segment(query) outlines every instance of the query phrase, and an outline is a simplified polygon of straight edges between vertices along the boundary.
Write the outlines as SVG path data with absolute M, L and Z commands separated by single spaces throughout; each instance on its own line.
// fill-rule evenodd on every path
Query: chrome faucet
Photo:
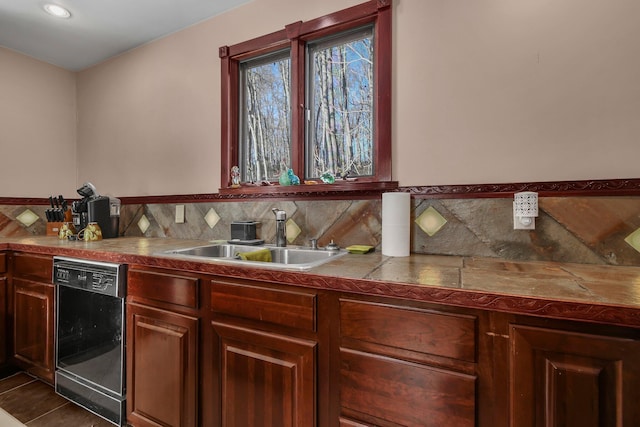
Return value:
M 273 208 L 272 211 L 276 217 L 276 235 L 275 239 L 277 247 L 285 247 L 287 242 L 286 235 L 286 212 L 277 208 Z

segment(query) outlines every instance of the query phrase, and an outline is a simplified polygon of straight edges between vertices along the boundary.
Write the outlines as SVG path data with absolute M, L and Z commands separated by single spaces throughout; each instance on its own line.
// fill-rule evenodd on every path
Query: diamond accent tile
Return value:
M 416 218 L 415 222 L 427 235 L 432 236 L 436 234 L 448 221 L 434 208 L 431 206 Z
M 640 252 L 640 228 L 638 228 L 638 229 L 625 238 L 624 240 L 637 251 Z
M 220 221 L 220 217 L 216 211 L 212 208 L 211 207 L 204 217 L 205 221 L 212 230 L 219 221 Z
M 25 209 L 26 210 L 21 213 L 15 218 L 26 227 L 28 227 L 35 223 L 39 218 L 39 216 L 29 209 Z
M 138 227 L 143 234 L 148 230 L 151 224 L 147 217 L 143 214 L 137 223 Z
M 286 225 L 286 234 L 287 240 L 290 244 L 291 243 L 299 236 L 302 231 L 298 225 L 291 218 L 287 220 Z

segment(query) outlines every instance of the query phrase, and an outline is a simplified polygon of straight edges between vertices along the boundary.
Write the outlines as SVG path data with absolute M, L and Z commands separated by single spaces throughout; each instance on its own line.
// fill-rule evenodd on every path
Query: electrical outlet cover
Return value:
M 514 208 L 513 219 L 514 230 L 535 230 L 535 217 L 531 217 L 531 223 L 528 225 L 522 224 L 519 219 L 515 214 L 515 210 Z
M 184 223 L 185 221 L 185 206 L 183 205 L 176 205 L 175 218 L 175 223 Z

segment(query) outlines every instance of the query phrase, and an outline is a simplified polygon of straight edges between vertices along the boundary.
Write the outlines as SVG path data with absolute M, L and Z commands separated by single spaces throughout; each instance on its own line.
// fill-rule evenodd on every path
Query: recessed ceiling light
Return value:
M 71 14 L 67 9 L 61 6 L 54 4 L 52 4 L 48 3 L 43 6 L 44 10 L 48 13 L 56 17 L 63 18 L 68 18 L 72 15 Z

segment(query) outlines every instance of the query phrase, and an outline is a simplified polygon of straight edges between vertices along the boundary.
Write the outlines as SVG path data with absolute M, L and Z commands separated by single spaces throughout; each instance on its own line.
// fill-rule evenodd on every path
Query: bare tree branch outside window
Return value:
M 262 180 L 276 180 L 282 169 L 290 164 L 291 147 L 290 116 L 290 60 L 287 53 L 283 59 L 281 54 L 277 57 L 270 57 L 245 63 L 242 67 L 242 76 L 245 82 L 244 87 L 243 107 L 240 118 L 243 123 L 241 138 L 241 152 L 242 164 L 240 165 L 242 180 L 254 182 Z
M 373 74 L 373 38 L 371 29 L 367 28 L 340 37 L 310 45 L 308 57 L 313 66 L 312 81 L 310 86 L 311 108 L 311 118 L 307 135 L 307 177 L 318 177 L 327 172 L 344 176 L 368 176 L 373 174 Z
M 307 84 L 307 101 L 308 119 L 306 123 L 305 166 L 305 179 L 317 178 L 326 172 L 343 176 L 370 176 L 374 174 L 373 119 L 374 112 L 373 97 L 373 31 L 371 25 L 320 41 L 309 43 L 307 57 L 309 72 Z M 277 181 L 279 175 L 291 165 L 291 87 L 289 50 L 258 58 L 254 58 L 241 64 L 242 92 L 240 150 L 242 180 L 253 182 L 264 180 Z

